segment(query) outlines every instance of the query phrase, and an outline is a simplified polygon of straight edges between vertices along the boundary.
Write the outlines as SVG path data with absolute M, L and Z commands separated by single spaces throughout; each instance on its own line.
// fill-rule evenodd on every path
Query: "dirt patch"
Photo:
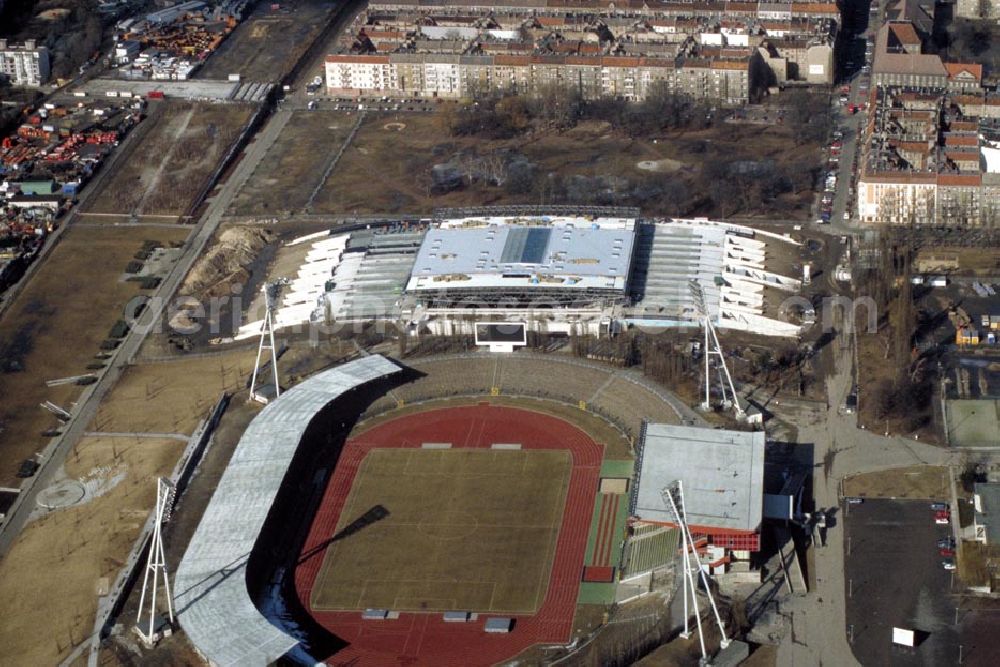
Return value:
M 852 476 L 843 481 L 843 492 L 845 496 L 854 496 L 874 498 L 921 499 L 941 501 L 950 497 L 949 468 L 937 466 L 910 466 L 883 471 Z
M 252 115 L 253 107 L 249 105 L 169 101 L 155 105 L 145 123 L 152 123 L 146 130 L 141 147 L 134 146 L 100 190 L 88 200 L 87 212 L 117 214 L 181 215 L 187 211 L 196 196 L 201 192 L 220 160 L 232 145 Z
M 6 658 L 17 664 L 57 664 L 76 645 L 90 638 L 97 606 L 97 584 L 103 578 L 113 581 L 155 501 L 155 477 L 169 472 L 183 449 L 183 441 L 155 439 L 85 438 L 77 445 L 67 462 L 67 469 L 76 473 L 91 471 L 98 462 L 114 461 L 127 473 L 119 484 L 85 504 L 53 512 L 27 525 L 11 550 L 0 563 L 0 595 L 5 602 L 4 612 L 0 617 L 0 641 Z
M 0 377 L 0 423 L 0 486 L 16 485 L 14 474 L 20 460 L 31 456 L 45 446 L 47 439 L 42 433 L 60 425 L 54 416 L 38 406 L 47 399 L 68 409 L 83 389 L 73 383 L 49 388 L 45 381 L 92 372 L 87 366 L 103 362 L 95 357 L 113 325 L 119 320 L 129 299 L 141 292 L 138 283 L 122 280 L 126 267 L 147 239 L 167 244 L 182 241 L 187 235 L 188 229 L 125 228 L 96 226 L 75 226 L 67 231 L 51 254 L 0 321 L 0 348 L 4 365 Z
M 231 286 L 237 284 L 245 284 L 250 276 L 249 268 L 260 252 L 274 237 L 273 233 L 262 229 L 247 227 L 233 227 L 222 230 L 217 239 L 196 262 L 182 284 L 180 294 L 194 296 L 203 300 L 214 296 L 229 295 Z
M 295 211 L 304 208 L 312 192 L 321 179 L 327 164 L 348 136 L 356 118 L 346 113 L 315 110 L 295 112 L 274 143 L 232 203 L 228 212 L 234 215 L 264 215 Z
M 672 173 L 678 171 L 683 168 L 684 163 L 668 158 L 664 158 L 659 160 L 646 160 L 638 162 L 636 166 L 639 170 L 663 173 Z
M 214 356 L 185 358 L 180 356 L 176 361 L 140 364 L 129 367 L 109 395 L 102 403 L 89 429 L 93 431 L 126 432 L 191 433 L 219 398 L 223 391 L 237 391 L 243 388 L 252 371 L 257 349 L 246 348 Z
M 245 81 L 277 82 L 287 74 L 326 24 L 334 5 L 327 3 L 289 3 L 283 2 L 279 4 L 259 3 L 248 18 L 241 23 L 208 60 L 195 76 L 201 79 L 225 79 L 230 73 L 239 73 Z

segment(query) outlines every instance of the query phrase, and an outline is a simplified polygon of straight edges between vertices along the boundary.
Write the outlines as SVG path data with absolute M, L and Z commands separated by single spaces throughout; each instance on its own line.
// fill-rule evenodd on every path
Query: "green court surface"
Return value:
M 621 478 L 631 478 L 634 468 L 634 461 L 630 460 L 605 460 L 602 464 L 600 474 L 601 477 Z

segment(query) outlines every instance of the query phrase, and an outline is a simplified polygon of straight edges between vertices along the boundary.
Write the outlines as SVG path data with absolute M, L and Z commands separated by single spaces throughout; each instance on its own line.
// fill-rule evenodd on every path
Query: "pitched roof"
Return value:
M 949 79 L 953 79 L 964 73 L 972 75 L 978 83 L 982 80 L 983 66 L 977 63 L 943 63 L 948 75 Z

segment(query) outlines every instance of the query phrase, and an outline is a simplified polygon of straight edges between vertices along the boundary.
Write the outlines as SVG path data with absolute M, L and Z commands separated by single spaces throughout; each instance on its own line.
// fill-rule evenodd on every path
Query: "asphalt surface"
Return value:
M 957 599 L 950 595 L 952 572 L 944 570 L 936 541 L 952 534 L 951 525 L 936 525 L 928 501 L 919 500 L 868 500 L 863 505 L 845 506 L 845 527 L 851 553 L 846 557 L 848 638 L 853 635 L 852 650 L 862 665 L 958 665 L 960 641 L 955 611 Z M 916 630 L 925 638 L 914 648 L 896 646 L 891 643 L 892 627 Z

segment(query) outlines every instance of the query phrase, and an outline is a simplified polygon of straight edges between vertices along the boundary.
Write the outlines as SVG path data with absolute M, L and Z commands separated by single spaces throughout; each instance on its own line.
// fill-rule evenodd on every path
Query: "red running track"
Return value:
M 388 421 L 346 442 L 303 549 L 304 554 L 333 533 L 361 461 L 370 449 L 378 447 L 419 447 L 426 442 L 450 442 L 454 448 L 488 448 L 494 443 L 520 443 L 524 449 L 566 449 L 571 452 L 573 464 L 561 528 L 557 540 L 555 558 L 546 595 L 536 615 L 518 617 L 510 634 L 486 634 L 483 630 L 486 614 L 467 624 L 444 623 L 441 613 L 401 613 L 398 620 L 362 621 L 360 612 L 312 611 L 309 605 L 311 591 L 323 558 L 318 554 L 296 568 L 295 585 L 302 604 L 322 626 L 350 645 L 324 660 L 329 665 L 426 665 L 463 667 L 494 664 L 516 655 L 533 644 L 569 642 L 604 448 L 578 428 L 561 419 L 528 410 L 482 404 L 424 412 Z

